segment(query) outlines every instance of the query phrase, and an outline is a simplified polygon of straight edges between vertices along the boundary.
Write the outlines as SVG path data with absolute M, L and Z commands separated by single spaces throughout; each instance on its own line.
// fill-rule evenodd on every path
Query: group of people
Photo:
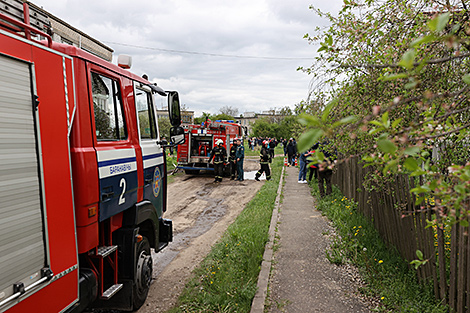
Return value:
M 231 180 L 244 181 L 244 176 L 243 164 L 244 158 L 244 147 L 240 138 L 237 138 L 230 149 L 229 159 Z M 210 153 L 209 163 L 213 162 L 214 166 L 215 178 L 214 182 L 222 182 L 223 176 L 224 166 L 227 154 L 226 150 L 221 139 L 218 139 L 215 146 Z M 260 162 L 261 168 L 255 175 L 255 180 L 259 181 L 260 176 L 265 173 L 267 181 L 271 179 L 271 174 L 269 164 L 272 162 L 273 154 L 271 154 L 268 141 L 264 140 L 261 144 L 260 157 Z
M 241 142 L 241 138 L 236 138 L 230 150 L 230 154 L 229 158 L 231 179 L 234 180 L 243 181 L 244 179 L 243 163 L 244 159 L 244 147 Z M 225 160 L 226 160 L 227 152 L 225 148 L 221 139 L 216 140 L 216 146 L 212 150 L 210 154 L 209 163 L 213 161 L 214 166 L 215 178 L 214 182 L 222 182 Z
M 322 143 L 317 143 L 309 150 L 305 152 L 300 154 L 299 159 L 299 170 L 298 183 L 307 183 L 306 177 L 307 175 L 307 167 L 309 171 L 309 180 L 312 180 L 313 174 L 317 178 L 320 195 L 322 197 L 331 194 L 332 190 L 331 180 L 333 172 L 332 167 L 333 161 L 335 157 L 335 152 L 332 153 L 327 147 L 329 143 L 326 141 Z M 325 161 L 319 164 L 315 163 L 309 162 L 308 157 L 314 154 L 317 150 L 323 153 Z M 325 183 L 326 185 L 326 193 L 325 190 Z
M 259 146 L 261 150 L 264 142 L 269 152 L 270 153 L 272 158 L 274 158 L 274 150 L 277 145 L 281 142 L 275 138 L 271 137 L 254 137 L 248 139 L 248 144 L 251 150 L 254 151 L 257 146 Z
M 293 138 L 287 140 L 280 140 L 284 147 L 284 153 L 288 159 L 288 166 L 294 166 L 297 155 L 299 156 L 299 172 L 298 183 L 307 183 L 307 170 L 309 170 L 309 180 L 312 180 L 314 175 L 317 179 L 321 198 L 332 193 L 331 181 L 332 173 L 332 163 L 334 158 L 335 152 L 331 153 L 327 148 L 329 144 L 327 141 L 321 143 L 317 143 L 309 150 L 298 155 L 297 148 L 297 144 Z M 229 154 L 230 174 L 231 180 L 244 181 L 244 176 L 243 164 L 244 160 L 244 147 L 240 138 L 237 138 L 230 149 Z M 255 180 L 259 181 L 260 176 L 264 173 L 267 180 L 271 180 L 271 173 L 269 164 L 274 157 L 274 148 L 277 144 L 276 139 L 266 139 L 260 142 L 260 169 L 255 175 Z M 214 182 L 222 182 L 224 168 L 227 152 L 221 139 L 217 139 L 215 147 L 211 150 L 209 162 L 213 161 L 215 174 L 215 178 Z M 326 159 L 323 163 L 317 164 L 309 161 L 308 157 L 317 151 L 321 151 Z

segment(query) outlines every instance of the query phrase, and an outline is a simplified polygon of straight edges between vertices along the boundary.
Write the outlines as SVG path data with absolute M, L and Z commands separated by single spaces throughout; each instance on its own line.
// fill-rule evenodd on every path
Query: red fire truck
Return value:
M 183 124 L 185 139 L 185 143 L 178 146 L 177 160 L 178 164 L 178 169 L 183 169 L 188 174 L 197 174 L 201 170 L 205 170 L 214 171 L 213 165 L 209 163 L 210 153 L 216 141 L 220 139 L 223 141 L 223 145 L 226 149 L 228 154 L 235 138 L 242 138 L 244 128 L 239 124 L 232 121 L 223 121 L 217 120 L 214 122 L 208 120 L 200 125 L 188 124 Z
M 130 58 L 121 58 L 121 66 L 117 66 L 73 46 L 53 42 L 50 35 L 29 22 L 30 15 L 34 17 L 42 12 L 29 13 L 28 4 L 13 0 L 0 0 L 3 11 L 14 12 L 20 2 L 24 21 L 19 21 L 14 14 L 0 13 L 0 201 L 0 312 L 16 313 L 33 312 L 81 312 L 87 308 L 110 308 L 130 311 L 139 308 L 146 299 L 152 277 L 152 258 L 150 249 L 160 250 L 172 240 L 172 222 L 161 217 L 166 209 L 167 180 L 164 147 L 160 141 L 156 122 L 155 97 L 163 96 L 168 98 L 172 126 L 171 139 L 175 144 L 184 139 L 184 132 L 180 125 L 179 99 L 177 92 L 167 92 L 123 68 L 129 68 Z

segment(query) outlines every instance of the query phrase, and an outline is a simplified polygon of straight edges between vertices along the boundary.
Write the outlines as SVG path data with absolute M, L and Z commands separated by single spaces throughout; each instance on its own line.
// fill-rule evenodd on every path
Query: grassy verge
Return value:
M 176 307 L 169 311 L 173 313 L 178 312 L 250 312 L 252 300 L 256 292 L 257 281 L 265 245 L 268 239 L 268 230 L 276 196 L 283 162 L 282 158 L 276 158 L 271 165 L 272 173 L 272 180 L 265 182 L 258 193 L 248 204 L 244 210 L 230 226 L 222 237 L 205 259 L 194 272 L 194 276 L 186 286 L 179 299 Z
M 448 312 L 446 308 L 438 303 L 434 297 L 431 285 L 422 285 L 418 283 L 415 272 L 411 270 L 406 261 L 401 258 L 397 252 L 387 247 L 372 224 L 362 215 L 356 211 L 356 203 L 344 197 L 336 187 L 333 194 L 323 199 L 319 200 L 318 207 L 333 223 L 336 228 L 336 234 L 330 248 L 327 252 L 327 257 L 332 263 L 341 264 L 349 262 L 357 266 L 366 285 L 360 291 L 366 295 L 380 298 L 380 305 L 376 310 L 380 312 Z M 315 198 L 320 199 L 317 185 L 312 183 Z
M 166 154 L 166 155 L 167 171 L 170 171 L 175 169 L 177 165 L 177 157 L 176 152 L 172 155 L 170 155 Z
M 174 154 L 169 156 L 167 153 L 166 157 L 167 167 L 167 172 L 171 172 L 172 171 L 176 168 L 177 162 L 177 157 L 175 152 Z M 169 184 L 173 183 L 174 180 L 176 175 L 177 176 L 181 175 L 184 173 L 182 171 L 179 171 L 179 172 L 168 176 L 167 179 L 167 183 Z

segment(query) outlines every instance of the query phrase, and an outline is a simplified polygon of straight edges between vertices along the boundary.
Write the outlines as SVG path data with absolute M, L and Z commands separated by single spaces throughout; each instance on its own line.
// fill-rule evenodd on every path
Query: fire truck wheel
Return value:
M 140 308 L 144 303 L 146 299 L 148 294 L 151 281 L 152 280 L 153 262 L 150 250 L 150 246 L 147 238 L 143 237 L 143 240 L 137 243 L 136 264 L 136 276 L 134 284 L 133 293 L 133 309 L 136 310 Z

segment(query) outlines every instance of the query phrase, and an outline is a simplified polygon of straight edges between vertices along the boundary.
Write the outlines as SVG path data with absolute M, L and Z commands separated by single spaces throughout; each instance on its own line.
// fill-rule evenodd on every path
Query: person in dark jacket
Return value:
M 269 140 L 269 152 L 272 160 L 274 157 L 274 152 L 275 148 L 277 145 L 277 143 L 275 139 L 273 138 Z
M 318 183 L 320 195 L 322 198 L 325 197 L 325 189 L 324 185 L 326 184 L 326 195 L 330 195 L 332 192 L 332 187 L 331 180 L 333 172 L 332 167 L 333 162 L 336 157 L 336 153 L 330 153 L 328 147 L 329 141 L 325 141 L 322 143 L 318 143 L 313 147 L 315 151 L 320 151 L 324 154 L 325 158 L 324 162 L 318 165 Z
M 225 148 L 223 146 L 223 142 L 220 138 L 216 143 L 216 147 L 213 148 L 209 159 L 209 163 L 213 160 L 215 174 L 215 178 L 214 182 L 222 182 L 222 178 L 224 165 L 227 153 Z
M 237 139 L 237 143 L 236 158 L 237 171 L 238 175 L 237 180 L 239 181 L 243 181 L 244 179 L 244 172 L 243 168 L 244 156 L 244 147 L 242 143 L 241 144 L 241 139 Z
M 230 149 L 230 153 L 229 157 L 230 167 L 231 178 L 229 179 L 234 180 L 237 176 L 237 167 L 236 152 L 238 147 L 237 142 L 235 139 L 234 142 L 231 148 Z
M 293 138 L 290 138 L 286 148 L 288 157 L 288 165 L 292 165 L 293 166 L 295 165 L 294 156 L 296 155 L 297 151 L 296 145 L 293 140 Z
M 298 178 L 298 183 L 307 183 L 306 177 L 307 171 L 307 158 L 309 154 L 309 151 L 307 151 L 303 153 L 300 153 L 299 160 L 299 168 L 300 166 Z
M 309 175 L 308 180 L 311 181 L 312 181 L 313 175 L 317 180 L 318 178 L 318 164 L 312 162 L 307 159 L 308 177 Z M 313 155 L 314 152 L 315 154 L 315 150 L 311 150 L 309 155 Z
M 263 174 L 263 171 L 266 175 L 266 179 L 269 180 L 271 179 L 269 164 L 270 162 L 271 164 L 271 159 L 270 154 L 267 147 L 267 141 L 263 141 L 262 146 L 260 153 L 260 163 L 261 167 L 259 171 L 257 172 L 255 176 L 255 180 L 259 181 L 259 177 Z

